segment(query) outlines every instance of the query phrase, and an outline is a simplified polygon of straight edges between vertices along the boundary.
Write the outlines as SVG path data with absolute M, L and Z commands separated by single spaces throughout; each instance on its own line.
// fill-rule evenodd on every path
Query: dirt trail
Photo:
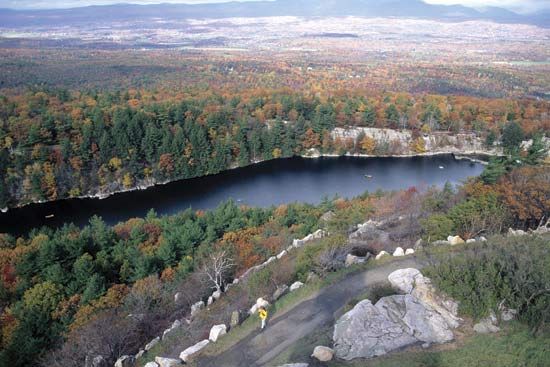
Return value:
M 330 322 L 334 322 L 334 313 L 343 307 L 353 298 L 366 292 L 367 288 L 387 280 L 387 276 L 397 269 L 413 267 L 418 268 L 422 267 L 420 261 L 413 257 L 408 257 L 401 260 L 353 275 L 349 276 L 322 290 L 314 297 L 299 304 L 289 311 L 269 321 L 267 328 L 263 331 L 255 331 L 230 349 L 214 357 L 202 358 L 197 362 L 197 367 L 249 367 L 272 366 L 270 362 L 300 339 L 305 337 Z

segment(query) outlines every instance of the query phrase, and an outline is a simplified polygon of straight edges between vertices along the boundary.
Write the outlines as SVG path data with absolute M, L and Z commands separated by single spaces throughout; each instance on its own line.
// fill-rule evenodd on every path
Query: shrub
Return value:
M 477 319 L 484 317 L 491 311 L 497 311 L 501 303 L 508 307 L 518 310 L 520 319 L 529 325 L 534 333 L 542 330 L 550 324 L 548 317 L 550 313 L 550 244 L 549 238 L 532 237 L 510 238 L 500 238 L 493 238 L 490 242 L 468 247 L 468 251 L 441 259 L 437 265 L 425 269 L 425 274 L 431 278 L 440 289 L 459 301 L 461 312 Z
M 428 241 L 439 240 L 445 239 L 452 234 L 454 227 L 454 223 L 447 215 L 437 214 L 421 220 L 421 225 L 424 232 L 428 238 Z

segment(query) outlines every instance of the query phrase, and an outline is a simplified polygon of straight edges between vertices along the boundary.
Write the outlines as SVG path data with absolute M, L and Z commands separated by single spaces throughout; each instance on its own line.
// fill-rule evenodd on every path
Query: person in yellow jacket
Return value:
M 260 307 L 258 313 L 259 317 L 261 321 L 261 329 L 264 329 L 266 325 L 266 320 L 268 316 L 268 312 L 267 311 L 264 307 Z

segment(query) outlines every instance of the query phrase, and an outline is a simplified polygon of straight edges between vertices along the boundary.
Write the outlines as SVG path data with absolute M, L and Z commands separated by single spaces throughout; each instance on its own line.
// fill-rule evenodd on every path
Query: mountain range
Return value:
M 277 0 L 269 1 L 233 2 L 206 4 L 162 4 L 148 5 L 120 4 L 63 9 L 39 10 L 24 10 L 0 9 L 0 24 L 4 27 L 14 27 L 60 25 L 67 25 L 92 22 L 129 21 L 138 21 L 158 18 L 169 20 L 192 18 L 259 17 L 282 16 L 350 16 L 383 17 L 408 17 L 449 21 L 488 20 L 504 23 L 528 23 L 546 27 L 550 26 L 550 12 L 545 11 L 527 15 L 521 15 L 505 9 L 496 7 L 487 7 L 483 11 L 460 5 L 438 5 L 428 4 L 420 0 Z

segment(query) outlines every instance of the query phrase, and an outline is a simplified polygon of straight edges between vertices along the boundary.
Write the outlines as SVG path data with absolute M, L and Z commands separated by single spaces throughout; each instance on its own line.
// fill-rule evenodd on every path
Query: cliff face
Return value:
M 503 150 L 498 147 L 488 148 L 482 138 L 473 133 L 462 133 L 454 134 L 441 132 L 424 134 L 417 137 L 413 136 L 412 130 L 399 130 L 372 128 L 365 128 L 357 127 L 355 128 L 337 128 L 333 130 L 332 137 L 335 141 L 339 140 L 343 142 L 354 143 L 363 135 L 373 140 L 375 144 L 372 154 L 368 154 L 374 156 L 380 155 L 399 156 L 442 154 L 485 155 L 501 155 Z

